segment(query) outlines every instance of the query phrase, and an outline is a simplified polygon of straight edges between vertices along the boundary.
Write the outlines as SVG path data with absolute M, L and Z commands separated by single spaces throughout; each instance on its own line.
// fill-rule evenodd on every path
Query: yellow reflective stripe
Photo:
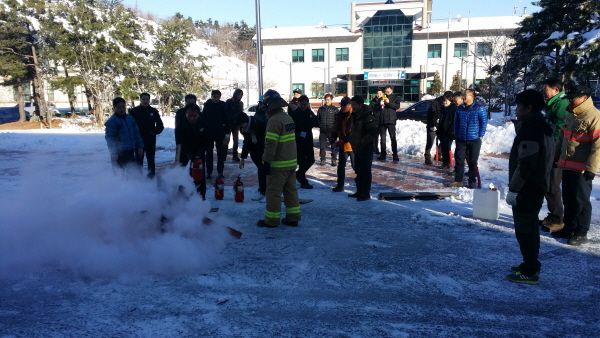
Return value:
M 282 167 L 296 166 L 297 164 L 297 160 L 295 159 L 287 161 L 272 161 L 271 163 L 271 167 L 281 168 Z
M 300 207 L 298 206 L 299 207 L 294 207 L 286 208 L 286 213 L 289 214 L 296 213 L 300 213 Z
M 285 135 L 281 135 L 279 141 L 280 142 L 284 142 L 291 141 L 295 140 L 295 133 L 293 133 L 291 134 Z
M 265 211 L 265 216 L 269 218 L 280 218 L 281 214 L 280 212 L 270 212 L 266 210 Z
M 275 134 L 276 133 L 267 132 L 265 138 L 270 139 L 277 141 L 279 141 L 279 135 Z

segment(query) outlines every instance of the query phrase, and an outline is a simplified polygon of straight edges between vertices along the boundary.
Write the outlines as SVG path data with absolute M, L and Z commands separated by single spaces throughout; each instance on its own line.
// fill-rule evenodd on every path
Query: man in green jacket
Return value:
M 542 92 L 546 101 L 545 112 L 546 119 L 555 126 L 554 137 L 555 142 L 558 138 L 562 127 L 568 114 L 567 107 L 569 102 L 566 96 L 562 90 L 563 84 L 561 80 L 554 78 L 544 80 Z M 549 211 L 548 216 L 541 221 L 543 230 L 552 232 L 560 230 L 564 227 L 563 218 L 564 210 L 560 185 L 562 180 L 562 168 L 557 166 L 552 169 L 549 190 L 545 193 L 545 197 Z
M 588 242 L 587 235 L 590 227 L 592 212 L 592 206 L 590 200 L 592 188 L 592 182 L 600 166 L 600 112 L 594 107 L 589 86 L 579 85 L 571 87 L 565 92 L 570 104 L 567 108 L 569 112 L 556 145 L 555 161 L 558 161 L 558 166 L 563 168 L 562 181 L 562 192 L 564 204 L 564 228 L 551 234 L 556 238 L 567 238 L 569 245 L 579 246 Z
M 293 119 L 281 109 L 288 105 L 276 90 L 268 89 L 263 96 L 263 103 L 266 107 L 266 115 L 268 119 L 266 128 L 265 145 L 262 159 L 265 173 L 267 177 L 266 188 L 266 205 L 265 218 L 256 222 L 259 227 L 277 227 L 280 222 L 289 226 L 297 226 L 301 218 L 296 183 L 297 152 L 296 145 L 295 125 Z M 286 210 L 286 217 L 281 220 L 281 197 L 283 193 Z

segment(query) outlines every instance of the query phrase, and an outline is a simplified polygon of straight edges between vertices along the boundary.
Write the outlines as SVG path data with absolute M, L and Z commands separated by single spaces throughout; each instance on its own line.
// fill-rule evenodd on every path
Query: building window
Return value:
M 477 45 L 477 56 L 479 57 L 490 56 L 492 53 L 492 48 L 491 43 L 487 42 L 478 42 Z
M 336 48 L 336 61 L 349 61 L 349 49 L 347 48 Z
M 313 49 L 312 52 L 312 62 L 324 62 L 324 49 Z
M 302 83 L 293 83 L 292 86 L 292 90 L 299 89 L 301 90 L 304 95 L 305 93 L 305 85 Z
M 442 45 L 440 44 L 429 44 L 428 47 L 428 58 L 441 58 L 441 51 Z
M 304 62 L 304 51 L 303 49 L 300 49 L 296 50 L 292 50 L 292 62 Z
M 412 59 L 413 16 L 407 16 L 399 9 L 392 10 L 379 10 L 373 16 L 363 27 L 363 69 L 390 68 L 404 68 L 411 67 Z
M 454 57 L 467 57 L 468 53 L 468 43 L 455 43 L 454 46 Z
M 314 82 L 312 82 L 311 85 L 312 98 L 319 98 L 324 96 L 324 84 L 316 81 Z

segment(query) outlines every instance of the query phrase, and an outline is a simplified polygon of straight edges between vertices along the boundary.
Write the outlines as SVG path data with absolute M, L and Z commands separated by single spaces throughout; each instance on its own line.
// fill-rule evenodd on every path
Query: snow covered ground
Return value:
M 330 169 L 315 165 L 309 172 L 316 189 L 299 191 L 300 197 L 315 200 L 303 206 L 300 227 L 257 228 L 254 222 L 264 216 L 264 204 L 249 200 L 255 190 L 247 186 L 245 202 L 234 203 L 231 184 L 238 164 L 227 162 L 225 200 L 215 201 L 210 187 L 206 203 L 194 194 L 177 192 L 178 185 L 191 186 L 185 169 L 168 167 L 174 156 L 173 120 L 167 119 L 165 131 L 158 138 L 157 164 L 162 169 L 160 181 L 114 175 L 102 132 L 76 126 L 55 130 L 0 132 L 0 337 L 522 337 L 597 337 L 600 330 L 600 229 L 600 179 L 595 180 L 592 195 L 593 214 L 589 245 L 573 248 L 543 232 L 540 256 L 543 265 L 539 286 L 513 284 L 504 279 L 511 265 L 520 264 L 520 255 L 513 231 L 511 210 L 502 199 L 500 205 L 501 218 L 495 222 L 472 218 L 472 190 L 455 189 L 460 196 L 439 201 L 377 201 L 358 202 L 332 190 Z M 494 183 L 505 197 L 508 160 L 491 154 L 508 152 L 514 136 L 513 126 L 496 123 L 484 138 L 480 167 L 484 184 Z M 423 123 L 404 121 L 397 124 L 399 151 L 412 161 L 421 162 L 426 138 Z M 244 232 L 240 240 L 228 236 L 225 225 Z M 244 175 L 252 175 L 255 167 L 249 162 Z M 422 190 L 441 191 L 441 186 L 429 185 Z M 201 224 L 204 216 L 214 220 L 210 226 Z M 375 198 L 380 187 L 375 185 L 371 195 Z M 211 206 L 220 210 L 209 214 Z M 354 182 L 349 178 L 349 193 Z

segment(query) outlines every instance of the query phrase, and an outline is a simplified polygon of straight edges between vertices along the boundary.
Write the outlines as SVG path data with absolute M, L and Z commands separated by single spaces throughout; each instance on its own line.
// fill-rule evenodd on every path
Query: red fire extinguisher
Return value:
M 243 183 L 241 180 L 241 174 L 234 183 L 233 187 L 234 191 L 234 198 L 236 202 L 243 202 L 244 198 L 244 188 Z
M 216 179 L 214 184 L 215 190 L 215 199 L 218 200 L 222 200 L 224 197 L 224 182 L 223 178 L 219 175 Z
M 202 165 L 203 163 L 201 159 L 196 159 L 192 161 L 191 170 L 191 174 L 194 182 L 198 182 L 203 180 L 203 170 Z

